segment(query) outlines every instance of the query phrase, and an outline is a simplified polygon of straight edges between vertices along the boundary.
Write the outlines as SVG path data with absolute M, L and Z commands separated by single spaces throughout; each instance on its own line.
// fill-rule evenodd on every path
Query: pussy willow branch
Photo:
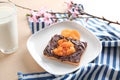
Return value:
M 112 23 L 115 24 L 120 25 L 120 24 L 117 20 L 116 22 L 114 21 L 109 20 L 104 17 L 100 17 L 87 13 L 83 11 L 80 15 L 85 15 L 90 17 L 83 17 L 86 18 L 95 18 L 105 21 L 109 22 L 108 23 L 108 25 Z M 30 9 L 30 8 L 19 5 L 18 5 L 14 3 L 10 0 L 7 0 L 12 3 L 16 6 L 23 9 L 29 10 L 33 10 L 34 9 Z M 60 14 L 64 14 L 66 13 L 56 12 L 49 12 L 47 13 L 57 14 L 55 13 Z M 33 11 L 37 11 L 39 10 L 35 10 Z M 63 18 L 67 18 L 69 17 L 65 17 Z M 28 13 L 28 15 L 29 15 L 29 14 Z M 78 18 L 79 18 L 79 17 L 78 16 Z M 81 18 L 81 17 L 80 16 L 80 18 Z

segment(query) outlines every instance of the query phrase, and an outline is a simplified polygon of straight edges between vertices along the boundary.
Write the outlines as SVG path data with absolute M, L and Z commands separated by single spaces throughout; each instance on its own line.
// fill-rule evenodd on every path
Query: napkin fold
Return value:
M 93 33 L 100 41 L 102 45 L 102 50 L 98 57 L 92 61 L 88 64 L 84 66 L 82 66 L 77 70 L 71 73 L 63 75 L 54 75 L 47 72 L 32 73 L 28 73 L 18 72 L 18 80 L 120 80 L 120 28 L 113 26 L 109 25 L 105 22 L 95 18 L 89 18 L 86 22 L 86 18 L 82 18 L 78 19 L 77 18 L 73 20 L 77 22 L 81 25 Z M 44 22 L 38 21 L 40 22 L 35 22 L 31 21 L 28 19 L 29 24 L 32 34 L 33 34 L 38 31 L 42 30 L 46 28 L 52 24 L 47 24 L 43 21 Z M 66 20 L 68 19 L 60 19 L 59 22 Z M 60 17 L 65 15 L 66 14 L 59 15 L 55 14 Z

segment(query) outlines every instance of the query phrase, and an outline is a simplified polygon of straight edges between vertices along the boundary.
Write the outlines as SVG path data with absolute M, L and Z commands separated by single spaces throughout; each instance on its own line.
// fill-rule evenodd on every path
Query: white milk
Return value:
M 0 48 L 1 52 L 6 53 L 13 53 L 18 47 L 18 35 L 16 18 L 16 14 L 13 8 L 12 8 L 8 6 L 0 6 Z

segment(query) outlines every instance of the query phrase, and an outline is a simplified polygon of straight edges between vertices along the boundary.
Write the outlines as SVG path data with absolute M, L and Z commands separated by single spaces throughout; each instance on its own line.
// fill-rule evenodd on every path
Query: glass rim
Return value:
M 10 2 L 8 2 L 0 1 L 0 4 L 6 4 L 12 7 L 13 9 L 13 10 L 9 15 L 5 16 L 2 17 L 1 15 L 0 18 L 1 19 L 10 17 L 16 13 L 16 8 L 14 4 Z

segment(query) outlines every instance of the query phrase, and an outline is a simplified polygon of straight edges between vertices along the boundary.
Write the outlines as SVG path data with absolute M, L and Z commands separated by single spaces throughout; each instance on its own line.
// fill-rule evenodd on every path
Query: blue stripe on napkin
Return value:
M 91 18 L 86 22 L 85 23 L 85 19 L 76 19 L 76 21 L 82 25 L 87 29 L 96 35 L 97 37 L 101 42 L 103 47 L 100 55 L 90 63 L 88 65 L 84 66 L 83 66 L 79 69 L 74 72 L 65 75 L 59 76 L 53 75 L 47 72 L 33 73 L 25 74 L 21 72 L 18 72 L 18 79 L 21 80 L 120 80 L 120 30 L 117 28 L 110 25 L 106 25 L 108 24 L 104 22 L 94 18 L 95 19 Z M 45 23 L 46 22 L 38 23 L 37 24 L 37 26 L 35 25 L 36 23 L 32 22 L 29 21 L 30 28 L 33 34 L 37 31 L 40 30 L 45 29 L 47 27 Z M 58 16 L 60 16 L 59 14 Z

